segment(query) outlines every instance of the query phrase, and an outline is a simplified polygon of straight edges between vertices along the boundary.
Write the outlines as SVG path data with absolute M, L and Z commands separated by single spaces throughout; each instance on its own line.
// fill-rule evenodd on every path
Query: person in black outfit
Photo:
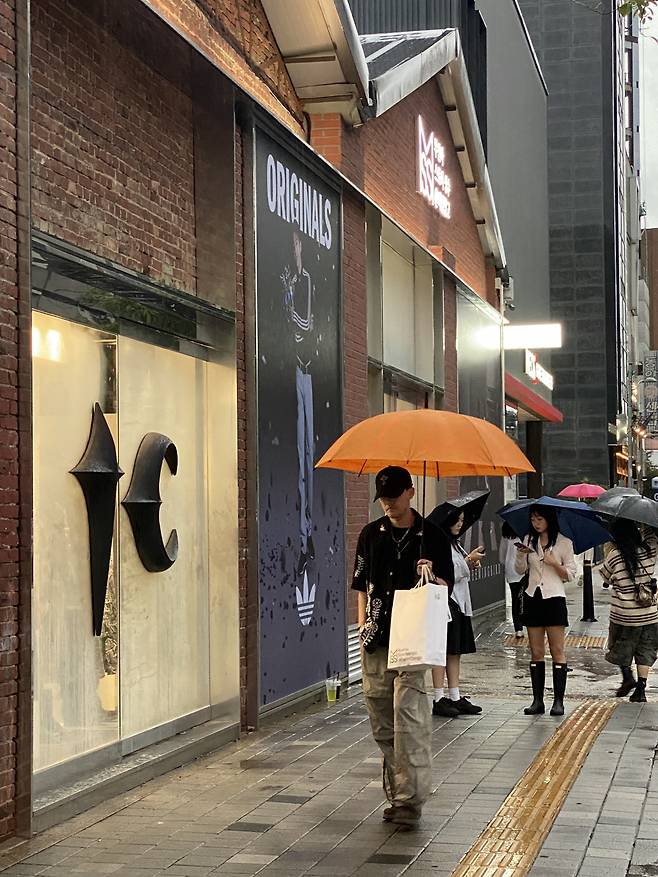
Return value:
M 453 583 L 453 568 L 450 544 L 444 533 L 427 522 L 410 506 L 415 491 L 409 472 L 401 467 L 389 466 L 379 472 L 376 478 L 376 494 L 385 515 L 363 528 L 358 541 L 352 586 L 359 594 L 358 602 L 364 694 L 374 738 L 383 754 L 384 789 L 391 806 L 384 810 L 384 819 L 405 828 L 413 828 L 419 823 L 422 807 L 431 790 L 431 714 L 423 671 L 410 672 L 387 669 L 391 614 L 395 589 L 411 589 L 416 585 L 422 564 L 429 564 L 438 583 L 450 587 Z

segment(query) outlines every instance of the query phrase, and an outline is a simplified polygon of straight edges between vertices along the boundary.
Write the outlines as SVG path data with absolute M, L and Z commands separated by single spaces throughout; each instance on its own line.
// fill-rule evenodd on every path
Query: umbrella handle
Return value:
M 422 515 L 423 521 L 421 541 L 421 558 L 424 558 L 425 534 L 425 523 L 426 501 L 426 473 L 427 465 L 426 460 L 423 465 L 423 478 L 422 501 Z

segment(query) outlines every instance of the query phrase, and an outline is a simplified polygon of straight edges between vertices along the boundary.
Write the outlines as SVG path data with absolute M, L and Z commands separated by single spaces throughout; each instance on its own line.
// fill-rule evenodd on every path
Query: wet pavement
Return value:
M 513 628 L 508 612 L 508 620 L 478 620 L 476 645 L 478 649 L 477 655 L 464 657 L 462 661 L 462 687 L 466 693 L 475 696 L 521 696 L 532 699 L 528 668 L 530 653 L 524 639 L 520 644 L 505 644 L 512 639 Z M 607 638 L 610 591 L 601 587 L 601 578 L 595 570 L 594 578 L 595 614 L 597 622 L 582 622 L 582 587 L 573 583 L 567 586 L 569 619 L 571 624 L 567 637 L 567 658 L 571 671 L 568 678 L 567 699 L 596 696 L 607 697 L 613 694 L 618 684 L 618 669 L 606 662 L 602 648 L 580 648 L 572 645 L 585 637 Z M 658 687 L 653 693 L 649 685 L 647 697 L 658 701 Z M 550 657 L 547 650 L 547 680 L 550 679 Z
M 530 695 L 527 646 L 510 642 L 511 624 L 492 618 L 478 622 L 478 654 L 464 658 L 462 690 L 483 704 L 481 716 L 433 721 L 433 795 L 425 808 L 421 831 L 405 833 L 382 821 L 381 763 L 372 740 L 359 685 L 335 706 L 319 705 L 290 717 L 274 719 L 259 731 L 204 758 L 106 802 L 14 848 L 0 852 L 0 872 L 9 875 L 117 875 L 121 877 L 206 877 L 210 875 L 314 875 L 318 877 L 451 874 L 508 877 L 529 873 L 537 877 L 618 877 L 658 874 L 658 776 L 654 776 L 654 755 L 658 740 L 658 698 L 649 687 L 650 704 L 643 706 L 611 700 L 617 681 L 617 670 L 605 662 L 601 648 L 570 648 L 566 718 L 523 716 Z M 572 645 L 586 636 L 606 638 L 608 595 L 595 583 L 598 623 L 579 623 L 581 591 L 575 584 L 569 587 Z M 508 864 L 482 869 L 470 851 L 476 848 Z M 528 809 L 520 827 L 507 819 L 521 805 Z

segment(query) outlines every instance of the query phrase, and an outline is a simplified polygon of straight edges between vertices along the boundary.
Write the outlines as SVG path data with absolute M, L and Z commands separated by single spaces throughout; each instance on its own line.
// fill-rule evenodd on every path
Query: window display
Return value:
M 33 313 L 34 450 L 34 769 L 36 774 L 69 762 L 73 772 L 80 757 L 106 748 L 109 759 L 212 717 L 239 722 L 239 669 L 237 571 L 237 488 L 233 330 L 228 324 L 223 351 L 216 350 L 212 361 L 120 335 L 107 333 L 39 312 Z

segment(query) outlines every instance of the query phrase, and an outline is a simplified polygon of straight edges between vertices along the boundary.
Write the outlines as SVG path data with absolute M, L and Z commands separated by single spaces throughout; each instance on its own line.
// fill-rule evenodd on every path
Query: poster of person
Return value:
M 458 394 L 460 412 L 485 419 L 502 428 L 504 415 L 502 403 L 502 373 L 500 335 L 495 329 L 500 326 L 500 317 L 484 305 L 459 292 L 457 300 Z M 473 573 L 471 588 L 474 610 L 505 600 L 505 584 L 503 568 L 499 561 L 500 520 L 495 513 L 504 503 L 504 485 L 502 477 L 465 477 L 460 479 L 460 494 L 475 489 L 489 489 L 491 493 L 481 518 L 465 536 L 464 542 L 467 552 L 479 545 L 484 545 L 485 556 L 479 569 Z
M 259 481 L 259 546 L 261 705 L 270 704 L 345 669 L 345 616 L 344 499 L 341 473 L 314 469 L 314 463 L 342 431 L 340 336 L 340 195 L 309 167 L 261 131 L 256 140 L 256 219 Z

